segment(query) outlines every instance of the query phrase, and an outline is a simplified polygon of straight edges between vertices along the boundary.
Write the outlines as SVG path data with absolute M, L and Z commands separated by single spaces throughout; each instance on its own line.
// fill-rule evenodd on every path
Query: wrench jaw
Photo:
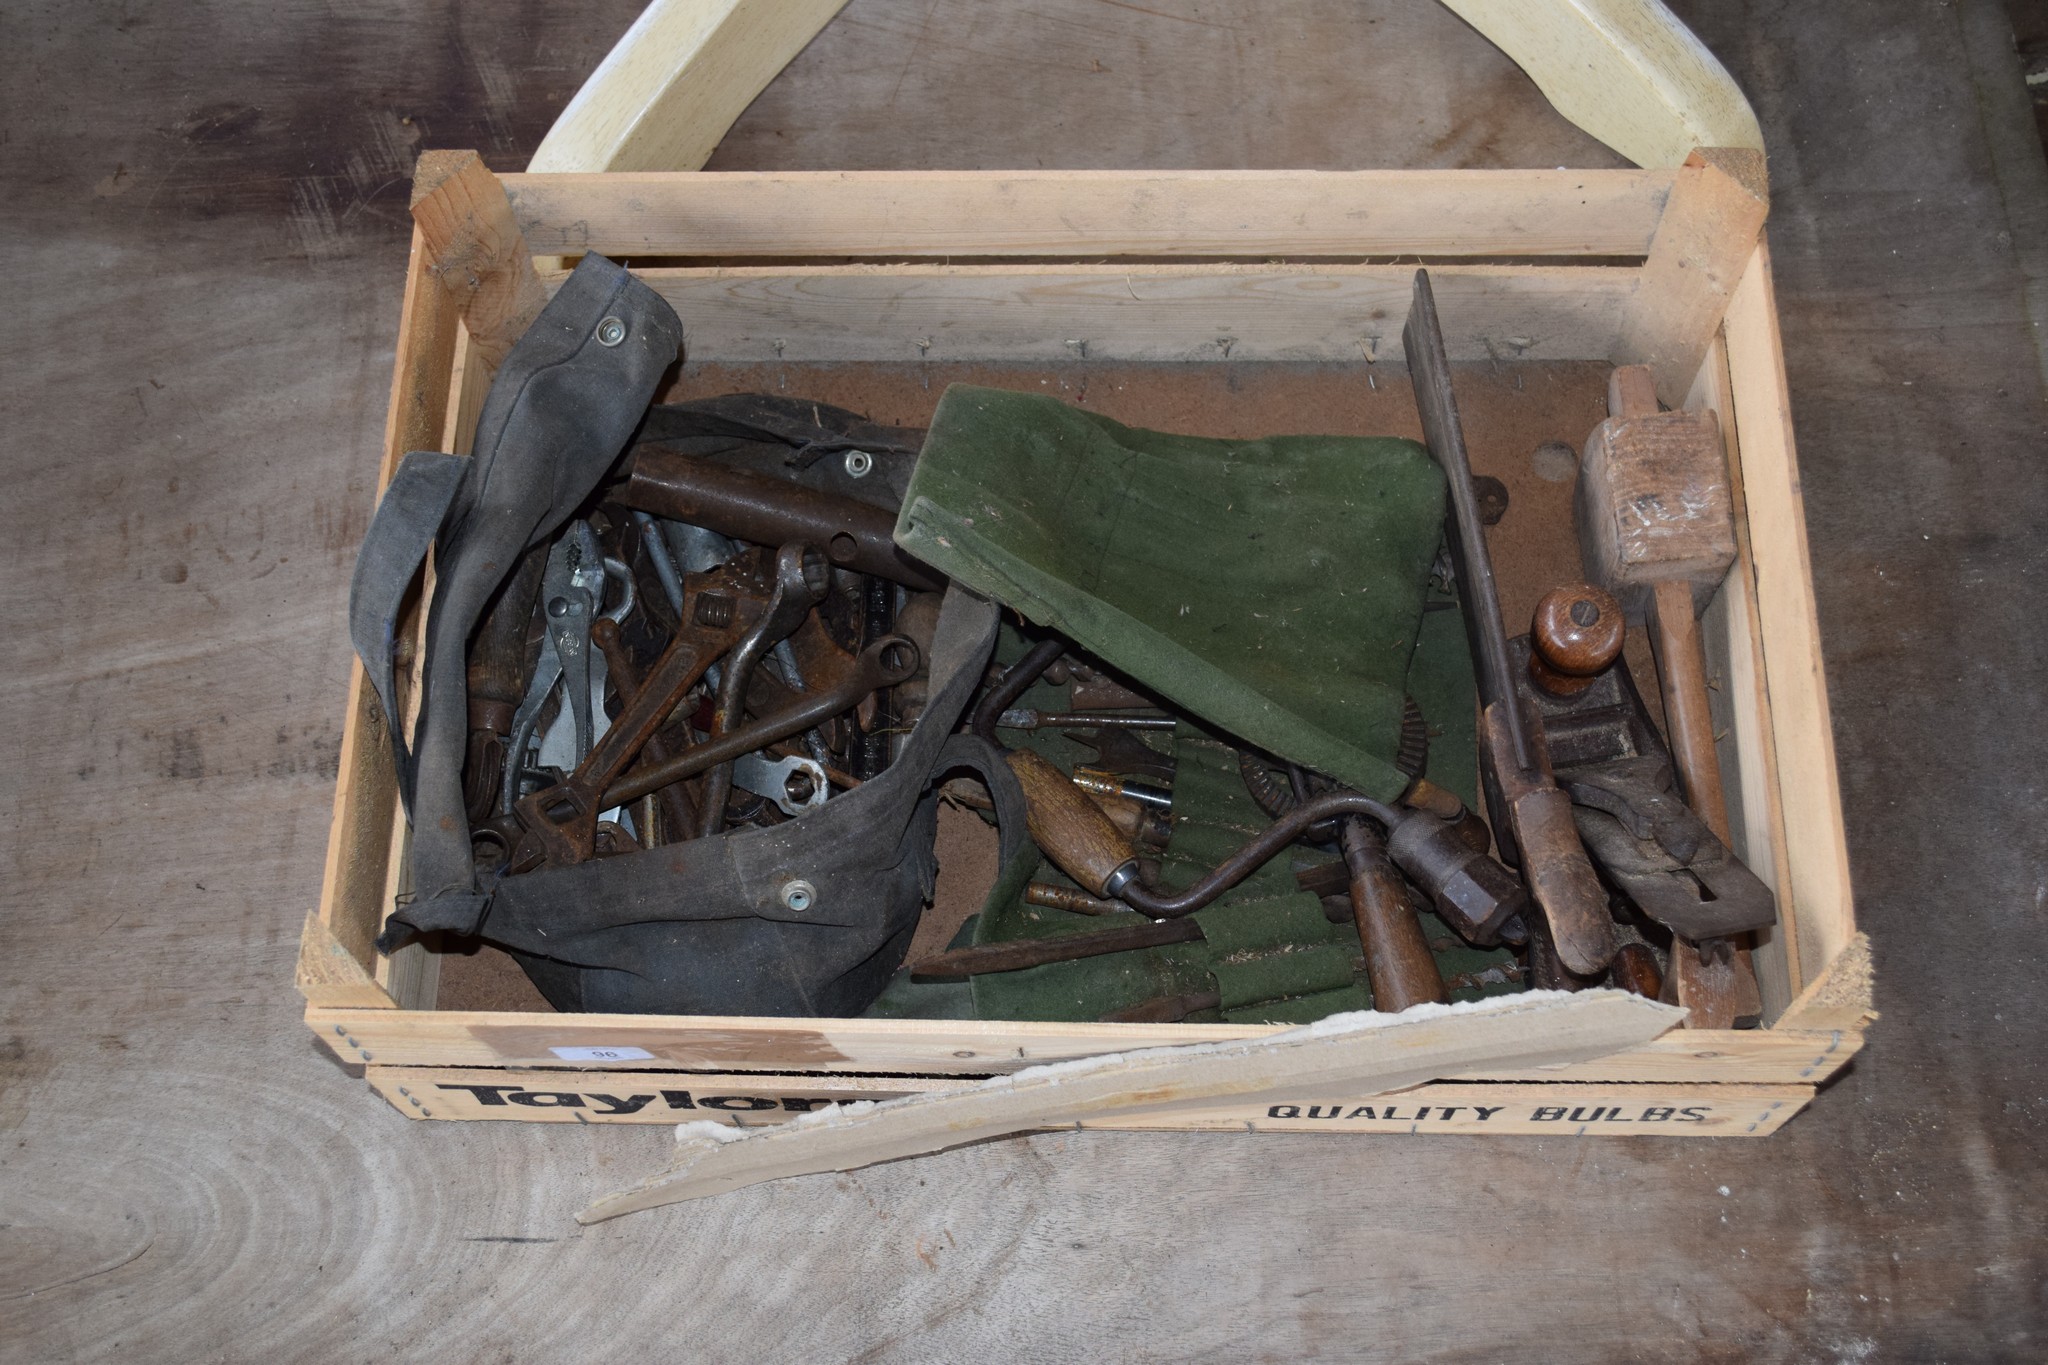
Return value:
M 711 734 L 714 739 L 733 732 L 741 723 L 748 686 L 759 661 L 794 632 L 829 590 L 831 562 L 821 547 L 794 541 L 777 550 L 774 592 L 761 616 L 730 653 L 721 676 Z M 699 837 L 711 837 L 724 828 L 726 802 L 733 784 L 732 764 L 723 762 L 707 774 L 700 804 Z
M 734 761 L 734 785 L 772 801 L 786 816 L 797 817 L 825 803 L 829 793 L 829 779 L 824 765 L 809 757 L 790 756 L 771 759 L 758 754 L 747 754 Z
M 515 845 L 507 870 L 517 873 L 541 864 L 564 865 L 586 861 L 596 854 L 597 816 L 613 804 L 602 801 L 603 792 L 621 776 L 715 662 L 747 634 L 772 606 L 773 594 L 744 561 L 698 577 L 685 599 L 684 623 L 640 687 L 565 780 L 512 802 L 512 812 L 523 832 Z M 546 696 L 538 672 L 531 695 Z
M 831 559 L 821 547 L 792 542 L 775 553 L 771 574 L 765 553 L 742 555 L 706 572 L 681 578 L 680 624 L 667 648 L 565 779 L 507 802 L 509 814 L 494 822 L 493 832 L 511 848 L 502 873 L 517 874 L 545 866 L 568 866 L 636 848 L 629 836 L 599 819 L 605 810 L 706 773 L 697 830 L 705 829 L 707 812 L 722 813 L 736 758 L 749 762 L 749 786 L 793 816 L 812 810 L 829 796 L 829 773 L 813 758 L 779 759 L 756 752 L 859 706 L 881 688 L 901 683 L 917 670 L 921 653 L 913 640 L 895 635 L 874 642 L 828 683 L 795 694 L 797 702 L 746 722 L 746 692 L 761 663 L 810 617 L 831 587 Z M 530 740 L 535 719 L 556 685 L 574 687 L 574 660 L 619 651 L 618 624 L 631 602 L 599 615 L 606 569 L 621 577 L 624 566 L 595 557 L 573 529 L 550 558 L 555 580 L 543 587 L 543 610 L 551 612 L 542 657 L 515 726 L 515 740 Z M 658 733 L 715 665 L 721 666 L 710 737 L 676 754 L 659 753 Z M 588 588 L 569 581 L 569 571 L 582 563 L 595 566 Z M 556 628 L 556 618 L 576 618 L 579 604 L 591 629 Z M 617 679 L 633 679 L 632 670 L 618 670 Z M 554 614 L 558 601 L 572 609 Z

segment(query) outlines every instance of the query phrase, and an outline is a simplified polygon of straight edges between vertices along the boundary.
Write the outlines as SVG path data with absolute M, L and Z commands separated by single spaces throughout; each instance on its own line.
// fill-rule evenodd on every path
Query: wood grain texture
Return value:
M 652 0 L 568 103 L 528 164 L 531 170 L 695 171 L 701 166 L 743 110 L 844 5 L 846 0 Z
M 1505 997 L 1452 1011 L 1426 1010 L 1400 1016 L 1358 1013 L 1252 1039 L 1146 1050 L 984 1080 L 972 1086 L 823 1111 L 815 1118 L 736 1134 L 680 1130 L 669 1169 L 599 1200 L 576 1216 L 585 1224 L 790 1176 L 855 1169 L 1057 1123 L 1157 1114 L 1249 1098 L 1280 1098 L 1316 1088 L 1370 1097 L 1422 1083 L 1481 1058 L 1536 1065 L 1592 1060 L 1602 1053 L 1644 1043 L 1674 1024 L 1677 1011 L 1620 992 L 1596 991 L 1582 994 Z
M 1444 0 L 1449 6 L 1513 57 L 1565 117 L 1642 166 L 1680 165 L 1696 146 L 1734 146 L 1761 150 L 1765 144 L 1755 116 L 1735 81 L 1707 47 L 1658 0 Z
M 2033 345 L 2048 191 L 2017 65 L 1977 5 L 1677 5 L 1753 97 L 1771 142 L 1777 291 L 1849 847 L 1885 1016 L 1854 1065 L 1765 1143 L 1107 1133 L 1037 1134 L 575 1233 L 567 1215 L 664 1158 L 659 1127 L 406 1123 L 306 1036 L 289 979 L 322 869 L 349 664 L 342 615 L 349 564 L 372 504 L 409 234 L 403 182 L 422 138 L 518 166 L 639 3 L 589 0 L 496 13 L 441 4 L 193 4 L 130 9 L 26 3 L 0 13 L 16 75 L 0 85 L 13 304 L 0 321 L 4 541 L 25 582 L 64 584 L 61 611 L 39 593 L 7 598 L 0 900 L 0 1358 L 361 1360 L 750 1356 L 817 1360 L 1517 1358 L 1533 1340 L 1567 1360 L 2027 1359 L 2039 1355 L 2046 1167 L 2038 1130 L 2048 1006 L 2023 936 L 2048 842 L 2017 773 L 2046 771 L 2040 359 Z M 961 165 L 1612 165 L 1487 44 L 1441 7 L 1363 0 L 1177 5 L 856 1 L 746 113 L 712 162 L 755 169 Z
M 1642 257 L 1648 254 L 1675 178 L 1672 171 L 1102 171 L 1005 170 L 974 172 L 903 171 L 505 176 L 519 225 L 535 251 L 694 258 L 911 257 L 1140 257 L 1333 258 L 1411 255 L 1430 257 Z
M 483 371 L 493 372 L 547 303 L 541 287 L 530 248 L 525 242 L 500 182 L 473 151 L 429 151 L 422 154 L 415 173 L 411 211 L 430 259 L 430 272 L 439 284 L 460 301 L 464 325 L 477 347 Z
M 694 346 L 725 361 L 1199 361 L 1240 360 L 1369 362 L 1397 369 L 1413 267 L 1384 265 L 1243 265 L 1199 271 L 1167 264 L 948 266 L 926 265 L 816 267 L 799 272 L 769 267 L 652 268 L 642 277 L 685 317 Z M 1454 265 L 1432 269 L 1450 357 L 1455 360 L 1607 359 L 1613 350 L 1637 275 L 1626 268 Z
M 1658 393 L 1673 407 L 1682 401 L 1743 273 L 1768 211 L 1768 198 L 1759 185 L 1760 156 L 1753 151 L 1709 147 L 1690 156 L 1679 169 L 1643 269 L 1642 280 L 1625 320 L 1622 341 L 1614 356 L 1617 363 L 1647 363 L 1656 377 Z
M 1113 875 L 1128 868 L 1137 855 L 1134 847 L 1105 814 L 1064 772 L 1042 757 L 1029 751 L 1016 751 L 1005 755 L 1027 803 L 1029 830 L 1034 841 L 1058 867 L 1092 895 L 1102 896 Z
M 1812 1099 L 1812 1085 L 1573 1083 L 1536 1085 L 1437 1081 L 1382 1098 L 1315 1087 L 1297 1095 L 1177 1109 L 1169 1116 L 1134 1114 L 1077 1121 L 1081 1128 L 1138 1131 L 1173 1126 L 1199 1131 L 1380 1134 L 1394 1136 L 1517 1135 L 1579 1137 L 1770 1136 Z M 760 1073 L 569 1072 L 565 1071 L 366 1066 L 370 1086 L 406 1118 L 439 1122 L 511 1121 L 579 1125 L 664 1125 L 710 1121 L 742 1128 L 779 1123 L 831 1103 L 875 1102 L 911 1094 L 956 1092 L 975 1083 L 966 1079 L 838 1077 Z
M 651 1063 L 681 1071 L 804 1068 L 826 1074 L 981 1075 L 1129 1049 L 1257 1038 L 1277 1031 L 1270 1026 L 821 1019 L 785 1020 L 715 1016 L 589 1015 L 450 1010 L 419 1012 L 309 1006 L 304 1015 L 316 1038 L 344 1062 L 402 1066 L 529 1067 L 575 1065 L 595 1070 L 644 1070 Z M 1532 1083 L 1546 1078 L 1611 1082 L 1698 1082 L 1819 1083 L 1849 1064 L 1864 1042 L 1854 1034 L 1830 1028 L 1816 1031 L 1686 1031 L 1590 1062 L 1563 1064 L 1537 1072 L 1505 1066 L 1480 1066 L 1458 1073 L 1457 1079 Z M 651 1055 L 634 1063 L 565 1061 L 561 1048 L 574 1055 L 590 1049 L 634 1049 Z
M 1793 653 L 1802 634 L 1809 644 L 1820 638 L 1805 527 L 1803 490 L 1790 437 L 1791 412 L 1783 383 L 1784 361 L 1772 304 L 1767 250 L 1761 245 L 1731 303 L 1725 338 L 1735 392 L 1759 395 L 1736 404 L 1737 440 L 1749 512 L 1748 537 L 1756 564 L 1759 624 L 1777 748 L 1788 877 L 1799 912 L 1800 959 L 1811 970 L 1834 959 L 1854 932 L 1847 848 L 1835 833 L 1815 826 L 1817 803 L 1840 800 L 1826 684 L 1812 665 L 1794 662 Z M 1773 509 L 1757 490 L 1766 484 L 1789 495 Z
M 1750 936 L 1760 950 L 1750 954 L 1766 1026 L 1778 1019 L 1806 979 L 1795 928 L 1798 912 L 1784 868 L 1784 826 L 1768 687 L 1764 685 L 1761 645 L 1756 628 L 1756 577 L 1749 549 L 1746 506 L 1735 439 L 1724 343 L 1718 337 L 1710 348 L 1686 405 L 1714 411 L 1718 418 L 1734 511 L 1736 558 L 1719 591 L 1710 600 L 1700 622 L 1710 678 L 1709 697 L 1720 767 L 1735 779 L 1723 787 L 1729 846 L 1773 890 L 1778 909 L 1778 923 Z

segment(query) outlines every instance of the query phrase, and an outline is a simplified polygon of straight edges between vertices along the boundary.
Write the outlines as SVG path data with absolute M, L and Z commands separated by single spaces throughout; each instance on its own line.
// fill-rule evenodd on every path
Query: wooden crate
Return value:
M 521 292 L 556 287 L 561 257 L 591 250 L 628 259 L 684 318 L 692 360 L 799 363 L 1327 361 L 1359 373 L 1402 373 L 1401 335 L 1415 262 L 1429 264 L 1453 360 L 1586 360 L 1651 363 L 1665 401 L 1719 413 L 1738 495 L 1740 555 L 1704 617 L 1736 851 L 1776 890 L 1781 919 L 1754 952 L 1769 1028 L 1744 1032 L 1677 1031 L 1634 1051 L 1536 1073 L 1470 1071 L 1391 1097 L 1305 1095 L 1296 1103 L 1191 1110 L 1117 1126 L 1424 1132 L 1746 1135 L 1773 1132 L 1858 1051 L 1870 1015 L 1868 949 L 1856 932 L 1768 253 L 1760 154 L 1707 150 L 1678 168 L 1606 171 L 624 173 L 503 175 L 445 153 L 422 176 L 443 188 L 418 210 L 381 476 L 412 448 L 462 449 Z M 353 673 L 322 900 L 306 924 L 297 977 L 314 1034 L 409 1117 L 593 1122 L 772 1121 L 826 1102 L 957 1086 L 963 1078 L 1111 1051 L 1277 1032 L 1237 1026 L 592 1015 L 434 1010 L 436 958 L 417 945 L 380 960 L 370 946 L 403 883 L 405 836 L 382 718 L 359 667 Z

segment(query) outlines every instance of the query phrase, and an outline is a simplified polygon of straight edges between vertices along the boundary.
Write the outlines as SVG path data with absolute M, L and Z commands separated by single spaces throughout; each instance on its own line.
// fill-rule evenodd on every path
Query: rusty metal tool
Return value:
M 1049 883 L 1033 881 L 1024 888 L 1023 897 L 1024 903 L 1080 914 L 1095 916 L 1125 912 L 1130 908 L 1118 902 L 1099 899 L 1074 889 Z
M 1609 418 L 1588 438 L 1576 496 L 1582 557 L 1589 576 L 1618 595 L 1631 620 L 1649 619 L 1670 740 L 1688 803 L 1724 845 L 1731 837 L 1716 751 L 1696 609 L 1734 560 L 1733 499 L 1717 419 L 1708 411 L 1660 412 L 1649 367 L 1625 365 L 1609 377 Z M 1693 1027 L 1727 1027 L 1760 1014 L 1761 1004 L 1745 946 L 1720 945 L 1700 951 L 1675 943 L 1666 993 L 1688 1009 Z
M 602 618 L 593 626 L 592 638 L 606 661 L 610 679 L 622 700 L 640 695 L 645 684 L 634 661 L 621 641 L 618 621 Z M 672 838 L 697 828 L 697 811 L 689 792 L 681 784 L 671 784 L 653 794 L 662 808 L 662 822 Z M 644 757 L 655 762 L 665 761 L 673 755 L 658 729 L 647 740 L 642 750 Z
M 1195 920 L 1170 920 L 1135 924 L 1097 931 L 968 947 L 941 952 L 911 964 L 911 975 L 918 977 L 958 977 L 1016 970 L 1113 953 L 1199 941 L 1205 937 Z
M 603 793 L 604 808 L 625 804 L 669 784 L 689 779 L 717 764 L 768 747 L 826 719 L 853 708 L 876 689 L 901 683 L 915 672 L 921 656 L 917 644 L 905 636 L 891 636 L 869 645 L 857 659 L 854 667 L 830 688 L 804 694 L 802 702 L 696 745 L 665 762 L 643 764 L 627 772 Z
M 540 860 L 559 865 L 586 861 L 592 856 L 599 813 L 658 789 L 658 785 L 619 799 L 606 791 L 633 762 L 708 668 L 765 610 L 736 575 L 709 575 L 691 604 L 692 611 L 645 680 L 595 746 L 562 782 L 525 796 L 512 809 L 525 833 L 512 864 L 524 868 L 537 854 Z M 752 611 L 740 610 L 743 597 Z M 687 754 L 701 753 L 702 745 Z
M 1146 883 L 1142 859 L 1103 813 L 1067 775 L 1036 753 L 1010 751 L 1005 756 L 1025 795 L 1029 828 L 1034 840 L 1059 869 L 1094 897 L 1118 899 L 1152 919 L 1179 919 L 1207 906 L 1320 822 L 1356 815 L 1368 816 L 1389 829 L 1388 850 L 1395 863 L 1429 895 L 1439 915 L 1472 943 L 1493 944 L 1527 907 L 1528 898 L 1502 867 L 1464 841 L 1455 827 L 1424 811 L 1402 811 L 1357 792 L 1331 792 L 1297 804 L 1239 850 L 1180 893 L 1164 893 Z M 990 739 L 996 720 L 1064 650 L 1057 636 L 1035 646 L 983 695 L 972 716 L 973 731 Z
M 889 767 L 895 723 L 893 699 L 886 691 L 878 691 L 872 706 L 866 714 L 856 718 L 849 761 L 853 775 L 865 781 L 878 776 Z M 882 576 L 869 574 L 861 580 L 861 638 L 863 643 L 894 634 L 896 626 L 896 586 Z
M 1404 344 L 1428 447 L 1447 475 L 1452 512 L 1447 537 L 1475 662 L 1483 715 L 1480 746 L 1489 799 L 1503 851 L 1515 850 L 1522 875 L 1542 913 L 1560 958 L 1571 971 L 1587 976 L 1604 971 L 1618 946 L 1606 897 L 1573 825 L 1570 800 L 1551 777 L 1542 728 L 1520 705 L 1482 520 L 1454 395 L 1448 360 L 1426 270 L 1417 270 Z
M 945 576 L 907 555 L 893 541 L 895 516 L 884 508 L 780 478 L 671 451 L 647 449 L 636 455 L 627 485 L 616 495 L 626 506 L 758 544 L 777 545 L 801 540 L 821 546 L 834 566 L 878 576 L 918 590 L 941 591 L 948 585 Z
M 758 662 L 799 625 L 830 587 L 830 571 L 824 552 L 813 545 L 792 541 L 777 551 L 773 592 L 766 607 L 734 647 L 724 663 L 715 705 L 711 734 L 714 739 L 731 732 L 741 723 L 748 683 Z M 721 763 L 709 770 L 700 804 L 699 836 L 705 838 L 719 833 L 725 825 L 725 804 L 733 783 L 730 763 Z
M 996 722 L 997 728 L 1026 730 L 1051 729 L 1066 731 L 1107 728 L 1172 731 L 1178 722 L 1171 716 L 1142 714 L 1113 709 L 1098 709 L 1087 711 L 1045 712 L 1029 708 L 1013 708 L 1002 711 Z

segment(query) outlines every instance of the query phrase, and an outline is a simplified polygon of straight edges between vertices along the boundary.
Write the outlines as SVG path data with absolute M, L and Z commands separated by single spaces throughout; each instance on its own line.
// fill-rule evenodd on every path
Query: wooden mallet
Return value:
M 1616 368 L 1609 382 L 1609 418 L 1593 431 L 1585 450 L 1577 490 L 1576 517 L 1586 575 L 1619 599 L 1630 623 L 1650 623 L 1669 735 L 1689 805 L 1725 842 L 1729 832 L 1713 736 L 1697 610 L 1732 565 L 1736 551 L 1731 494 L 1722 443 L 1714 414 L 1706 411 L 1659 412 L 1652 374 L 1647 365 Z
M 1609 417 L 1590 435 L 1577 486 L 1576 520 L 1586 575 L 1619 598 L 1630 623 L 1649 621 L 1669 737 L 1687 802 L 1724 844 L 1732 837 L 1715 747 L 1697 611 L 1736 557 L 1732 497 L 1720 433 L 1714 414 L 1706 411 L 1660 412 L 1651 371 L 1646 365 L 1616 368 L 1609 383 Z M 1724 945 L 1707 954 L 1675 938 L 1666 991 L 1689 1009 L 1691 1027 L 1726 1027 L 1756 1022 L 1761 1007 L 1747 952 Z

